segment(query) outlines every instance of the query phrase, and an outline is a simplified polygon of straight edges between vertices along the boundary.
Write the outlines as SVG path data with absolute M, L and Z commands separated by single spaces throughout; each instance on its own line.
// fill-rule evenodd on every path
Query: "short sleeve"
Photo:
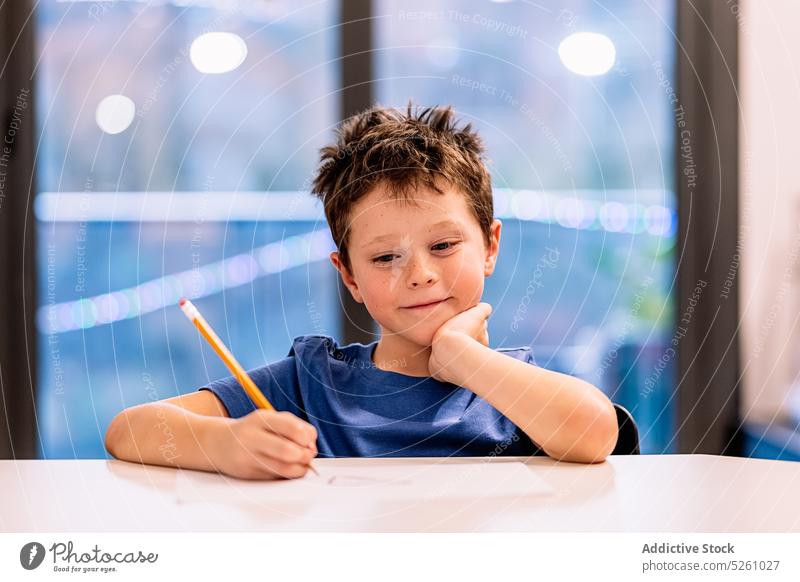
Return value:
M 200 390 L 208 390 L 215 394 L 222 403 L 231 418 L 238 418 L 246 415 L 255 410 L 255 406 L 234 376 L 222 379 L 216 380 L 205 386 L 200 388 Z
M 288 357 L 263 367 L 248 371 L 248 374 L 274 408 L 278 410 L 286 410 L 297 414 L 303 405 L 298 401 L 296 371 L 294 357 Z M 231 376 L 213 381 L 198 390 L 208 390 L 215 394 L 223 404 L 231 418 L 240 418 L 254 411 L 256 407 L 244 389 L 235 377 Z
M 523 346 L 525 347 L 505 348 L 500 348 L 496 350 L 498 352 L 534 366 L 538 366 L 530 346 Z

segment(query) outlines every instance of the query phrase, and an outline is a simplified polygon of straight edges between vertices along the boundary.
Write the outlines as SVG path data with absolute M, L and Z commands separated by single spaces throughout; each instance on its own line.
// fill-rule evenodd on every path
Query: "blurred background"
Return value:
M 643 453 L 718 452 L 792 458 L 791 447 L 766 450 L 762 432 L 748 445 L 740 420 L 738 344 L 711 338 L 712 349 L 735 358 L 712 401 L 703 400 L 707 385 L 684 375 L 709 333 L 693 310 L 704 293 L 736 306 L 738 281 L 726 276 L 737 248 L 737 180 L 711 188 L 695 165 L 708 160 L 701 135 L 713 133 L 715 147 L 737 148 L 736 105 L 727 120 L 734 133 L 729 141 L 714 124 L 694 123 L 688 150 L 684 107 L 688 108 L 685 54 L 713 46 L 709 37 L 694 49 L 683 46 L 688 35 L 677 0 L 528 2 L 508 0 L 338 1 L 124 0 L 115 2 L 49 1 L 36 4 L 33 76 L 36 85 L 34 154 L 36 455 L 43 458 L 103 458 L 103 434 L 112 417 L 125 407 L 194 390 L 228 373 L 175 305 L 180 296 L 191 297 L 243 365 L 249 369 L 286 356 L 294 336 L 328 334 L 343 342 L 376 340 L 368 321 L 346 297 L 327 258 L 333 248 L 322 209 L 308 191 L 319 153 L 343 118 L 376 102 L 389 106 L 450 105 L 485 137 L 493 180 L 496 216 L 504 222 L 500 259 L 483 298 L 495 307 L 490 323 L 491 347 L 531 346 L 539 365 L 587 379 L 630 410 L 639 425 Z M 714 267 L 704 280 L 704 248 L 690 237 L 717 232 Z M 717 21 L 736 34 L 738 14 L 716 8 Z M 714 112 L 721 107 L 702 88 L 691 95 Z M 681 431 L 693 412 L 695 438 L 682 441 Z M 721 427 L 712 445 L 701 444 L 714 423 Z M 736 318 L 724 312 L 719 320 L 737 334 Z M 708 355 L 693 365 L 720 368 Z M 685 216 L 700 222 L 688 230 Z M 705 291 L 709 279 L 720 291 Z
M 206 348 L 175 305 L 180 296 L 190 296 L 247 368 L 287 356 L 293 336 L 316 332 L 343 338 L 336 272 L 326 258 L 332 248 L 323 214 L 306 191 L 322 145 L 330 141 L 339 118 L 339 8 L 336 2 L 129 2 L 48 2 L 38 11 L 39 154 L 37 199 L 41 456 L 49 458 L 102 457 L 104 427 L 123 407 L 192 390 L 229 373 Z M 579 375 L 604 388 L 637 416 L 646 452 L 668 452 L 674 447 L 672 406 L 673 364 L 668 362 L 645 398 L 637 387 L 653 370 L 673 332 L 676 228 L 671 107 L 663 84 L 674 84 L 674 8 L 671 0 L 647 3 L 578 1 L 539 7 L 525 2 L 458 1 L 373 2 L 372 59 L 375 100 L 388 106 L 452 104 L 463 121 L 474 124 L 486 140 L 496 195 L 496 215 L 504 221 L 501 255 L 483 298 L 495 307 L 489 332 L 493 347 L 531 345 L 541 366 Z

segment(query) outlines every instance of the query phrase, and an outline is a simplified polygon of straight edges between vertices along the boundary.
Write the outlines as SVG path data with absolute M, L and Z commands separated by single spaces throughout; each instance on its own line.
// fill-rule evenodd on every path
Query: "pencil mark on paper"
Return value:
M 360 476 L 348 476 L 334 476 L 329 478 L 327 482 L 328 485 L 345 487 L 375 484 L 389 484 L 409 486 L 413 483 L 409 480 L 400 480 Z

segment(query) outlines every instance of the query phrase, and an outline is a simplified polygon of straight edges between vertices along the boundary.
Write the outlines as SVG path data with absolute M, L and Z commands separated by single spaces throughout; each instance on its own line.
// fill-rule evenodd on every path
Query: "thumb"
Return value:
M 484 317 L 488 318 L 491 314 L 493 310 L 491 304 L 485 302 L 481 302 L 478 306 L 483 312 L 484 313 Z

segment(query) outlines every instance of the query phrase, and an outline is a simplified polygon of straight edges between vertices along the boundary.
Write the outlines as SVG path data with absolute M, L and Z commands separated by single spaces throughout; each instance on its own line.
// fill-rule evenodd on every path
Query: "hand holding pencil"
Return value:
M 301 476 L 295 468 L 299 463 L 319 475 L 310 462 L 316 454 L 316 431 L 313 426 L 288 412 L 277 412 L 254 382 L 190 301 L 181 299 L 179 304 L 183 312 L 196 326 L 244 389 L 258 409 L 235 422 L 234 429 L 237 444 L 241 445 L 236 453 L 221 456 L 233 465 L 226 473 L 237 475 L 241 470 L 241 465 L 247 465 L 255 459 L 270 473 L 285 477 Z M 258 477 L 260 473 L 247 470 L 244 475 Z

